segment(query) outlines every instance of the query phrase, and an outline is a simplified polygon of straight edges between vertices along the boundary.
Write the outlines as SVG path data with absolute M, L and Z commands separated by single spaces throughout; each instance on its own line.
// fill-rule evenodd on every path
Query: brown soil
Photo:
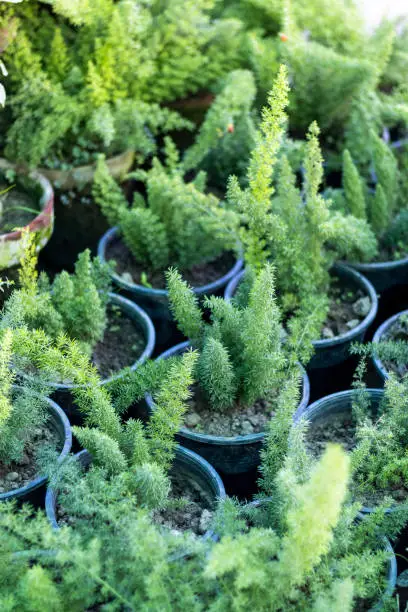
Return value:
M 2 211 L 0 215 L 0 233 L 5 233 L 10 232 L 19 227 L 22 227 L 30 223 L 39 213 L 38 205 L 34 198 L 15 187 L 9 188 L 9 186 L 0 182 L 0 194 L 7 189 L 9 190 L 0 196 L 0 203 L 2 207 Z
M 39 449 L 47 445 L 55 446 L 56 450 L 61 450 L 60 440 L 56 432 L 47 425 L 43 425 L 34 431 L 31 440 L 26 443 L 24 454 L 20 462 L 14 462 L 9 465 L 0 464 L 0 493 L 8 492 L 27 485 L 38 476 L 37 472 L 36 457 Z
M 407 352 L 408 350 L 408 316 L 404 316 L 398 318 L 392 326 L 386 332 L 383 337 L 383 341 L 403 341 L 407 343 Z M 404 377 L 408 372 L 408 362 L 404 363 L 400 363 L 392 360 L 384 360 L 383 362 L 386 370 L 395 373 L 400 378 Z
M 108 322 L 103 339 L 98 343 L 94 349 L 92 358 L 93 362 L 102 378 L 106 378 L 125 367 L 130 366 L 140 357 L 146 345 L 146 341 L 143 332 L 139 326 L 121 311 L 119 307 L 110 305 L 108 308 Z
M 348 332 L 358 326 L 365 318 L 369 312 L 371 307 L 371 299 L 360 289 L 356 289 L 349 287 L 344 287 L 343 283 L 334 278 L 331 284 L 329 293 L 330 303 L 328 315 L 322 330 L 322 339 L 330 339 Z
M 183 476 L 179 477 L 176 475 L 172 477 L 172 486 L 169 498 L 168 505 L 163 510 L 157 511 L 153 514 L 153 519 L 155 523 L 163 526 L 177 532 L 190 530 L 197 535 L 203 535 L 209 529 L 213 514 L 211 507 L 211 502 L 205 495 L 198 483 Z
M 107 249 L 106 260 L 114 260 L 116 263 L 116 272 L 127 282 L 135 284 L 142 284 L 142 277 L 145 275 L 150 286 L 156 289 L 166 289 L 166 283 L 164 272 L 163 270 L 152 273 L 144 266 L 136 261 L 130 251 L 122 241 L 119 239 L 112 242 Z M 179 271 L 188 283 L 194 287 L 199 287 L 215 281 L 228 273 L 235 263 L 235 258 L 232 252 L 227 252 L 212 261 L 192 266 L 191 268 Z
M 203 394 L 197 386 L 193 387 L 193 396 L 189 401 L 189 405 L 185 420 L 185 426 L 189 429 L 197 433 L 203 433 L 207 435 L 223 436 L 232 437 L 240 435 L 247 435 L 266 431 L 269 420 L 274 416 L 275 400 L 275 396 L 271 395 L 270 400 L 257 400 L 252 406 L 246 407 L 239 404 L 235 404 L 231 407 L 222 411 L 217 411 L 210 407 Z
M 356 443 L 355 438 L 355 433 L 356 429 L 351 419 L 349 411 L 335 415 L 324 417 L 310 424 L 306 437 L 306 448 L 313 457 L 318 458 L 324 451 L 328 443 L 337 443 L 341 445 L 345 451 L 349 452 L 354 448 Z

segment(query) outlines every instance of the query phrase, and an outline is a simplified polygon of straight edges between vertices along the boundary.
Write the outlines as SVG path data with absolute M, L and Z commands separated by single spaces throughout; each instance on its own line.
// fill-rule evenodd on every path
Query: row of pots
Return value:
M 213 505 L 219 500 L 225 499 L 226 495 L 224 485 L 218 473 L 203 457 L 182 446 L 177 446 L 172 470 L 184 479 L 194 481 L 200 488 Z M 58 459 L 60 463 L 66 459 L 71 449 L 72 441 L 72 434 L 69 421 L 62 409 L 53 400 L 47 400 L 50 417 L 49 422 L 51 427 L 58 436 L 62 449 Z M 351 399 L 349 392 L 321 400 L 320 406 L 313 405 L 303 412 L 303 416 L 311 420 L 318 414 L 335 412 L 349 407 Z M 25 487 L 0 495 L 0 501 L 15 499 L 22 501 L 33 501 L 43 494 L 46 478 L 39 476 Z M 391 597 L 396 587 L 397 573 L 397 566 L 396 557 L 390 542 L 384 537 L 383 545 L 389 556 L 387 570 L 387 584 L 383 598 Z M 54 529 L 59 529 L 58 516 L 58 490 L 48 486 L 45 497 L 45 508 L 47 517 Z M 92 459 L 87 451 L 83 450 L 72 458 L 78 460 L 85 470 L 91 463 Z M 378 402 L 382 392 L 378 390 L 370 390 L 373 400 Z M 218 536 L 209 530 L 202 537 L 216 540 Z M 382 599 L 371 610 L 382 610 Z M 269 502 L 265 501 L 254 501 L 249 505 L 256 505 Z M 363 513 L 370 513 L 373 509 L 363 507 Z M 358 519 L 363 520 L 364 515 L 360 514 Z

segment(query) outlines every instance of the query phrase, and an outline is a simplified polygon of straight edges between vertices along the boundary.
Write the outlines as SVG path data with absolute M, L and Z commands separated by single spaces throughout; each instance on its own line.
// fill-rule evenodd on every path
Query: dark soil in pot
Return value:
M 355 425 L 351 419 L 349 411 L 331 416 L 322 418 L 312 424 L 307 431 L 306 440 L 306 447 L 310 454 L 317 459 L 322 455 L 328 443 L 337 443 L 341 445 L 345 451 L 350 452 L 355 446 Z
M 17 187 L 4 183 L 0 182 L 0 202 L 1 206 L 0 227 L 0 233 L 5 233 L 13 231 L 16 227 L 23 227 L 27 225 L 39 214 L 40 210 L 37 199 L 30 194 L 23 191 Z
M 336 443 L 341 445 L 347 453 L 351 451 L 356 447 L 356 437 L 355 439 L 356 428 L 351 418 L 350 412 L 343 412 L 321 418 L 311 423 L 306 436 L 306 446 L 308 451 L 314 458 L 318 459 L 324 451 L 328 443 Z M 397 504 L 406 501 L 408 494 L 408 489 L 397 485 L 384 488 L 379 488 L 375 491 L 369 492 L 365 491 L 360 493 L 357 485 L 350 488 L 353 493 L 355 498 L 362 502 L 364 506 L 372 508 L 381 504 L 385 497 L 391 497 Z
M 190 430 L 208 435 L 232 437 L 243 435 L 247 435 L 266 431 L 268 422 L 274 415 L 274 401 L 277 397 L 273 395 L 267 400 L 261 399 L 256 401 L 252 406 L 243 406 L 237 403 L 230 407 L 221 411 L 210 407 L 203 393 L 196 384 L 193 390 L 193 397 L 188 401 L 189 407 L 185 419 L 185 426 Z
M 330 303 L 327 317 L 322 329 L 322 333 L 321 337 L 324 339 L 331 339 L 346 333 L 358 326 L 364 319 L 370 311 L 371 305 L 370 297 L 365 294 L 362 290 L 351 285 L 345 285 L 344 280 L 340 281 L 337 277 L 333 277 L 330 287 L 329 294 Z
M 153 519 L 155 523 L 170 529 L 174 532 L 182 532 L 190 530 L 197 535 L 204 535 L 209 529 L 213 516 L 212 506 L 211 501 L 197 482 L 184 476 L 179 478 L 176 473 L 172 478 L 172 484 L 167 507 L 154 513 Z
M 120 308 L 114 305 L 109 305 L 107 313 L 108 315 L 108 322 L 103 339 L 96 345 L 93 351 L 92 360 L 96 367 L 102 379 L 107 378 L 114 373 L 124 368 L 137 361 L 145 349 L 146 344 L 146 340 L 142 330 L 135 321 L 126 316 Z
M 59 452 L 61 452 L 62 446 L 60 439 L 55 430 L 46 424 L 33 431 L 33 437 L 26 443 L 23 458 L 18 462 L 14 462 L 6 466 L 0 462 L 0 493 L 5 493 L 27 485 L 38 476 L 36 460 L 37 455 L 41 448 L 48 446 L 55 448 Z
M 106 254 L 106 259 L 116 261 L 116 272 L 127 282 L 142 285 L 147 283 L 143 280 L 145 275 L 150 286 L 156 289 L 166 289 L 166 281 L 163 269 L 152 274 L 148 273 L 145 266 L 137 262 L 130 251 L 122 240 L 116 240 L 108 246 Z M 197 287 L 212 283 L 229 272 L 235 263 L 236 259 L 233 253 L 224 253 L 212 261 L 192 266 L 191 268 L 180 271 L 184 279 L 191 285 Z
M 88 190 L 73 189 L 67 192 L 55 190 L 55 222 L 53 235 L 46 247 L 42 250 L 40 260 L 56 272 L 66 269 L 73 272 L 78 255 L 87 248 L 91 248 L 92 255 L 96 254 L 99 238 L 109 227 L 99 207 L 95 205 Z

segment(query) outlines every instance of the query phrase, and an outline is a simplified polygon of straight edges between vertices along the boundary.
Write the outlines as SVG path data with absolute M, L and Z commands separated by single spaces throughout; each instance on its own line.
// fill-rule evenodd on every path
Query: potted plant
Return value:
M 403 377 L 407 374 L 408 358 L 408 311 L 403 311 L 395 315 L 388 319 L 378 328 L 373 337 L 373 361 L 376 369 L 381 378 L 382 382 L 388 379 L 391 371 L 398 377 Z
M 309 398 L 309 385 L 307 377 L 297 360 L 298 355 L 304 356 L 311 351 L 294 332 L 283 344 L 280 313 L 275 302 L 273 271 L 268 265 L 254 282 L 247 307 L 241 308 L 216 297 L 205 298 L 204 305 L 211 312 L 211 323 L 206 323 L 193 291 L 174 269 L 167 273 L 169 296 L 172 311 L 181 331 L 189 338 L 192 346 L 201 350 L 194 374 L 195 385 L 184 424 L 177 437 L 182 444 L 204 456 L 211 464 L 223 473 L 239 474 L 255 468 L 259 462 L 259 455 L 268 421 L 273 417 L 281 404 L 288 406 L 292 399 L 294 412 L 298 406 L 305 409 Z M 189 346 L 188 342 L 175 346 L 162 355 L 160 359 L 182 354 Z M 146 400 L 151 414 L 155 414 L 155 393 L 152 397 L 147 395 Z
M 92 260 L 88 249 L 79 256 L 74 274 L 63 272 L 57 275 L 52 282 L 42 273 L 39 278 L 36 269 L 36 258 L 33 241 L 27 236 L 28 241 L 20 272 L 20 288 L 14 291 L 6 302 L 1 317 L 0 326 L 15 328 L 25 326 L 29 329 L 43 329 L 49 338 L 56 340 L 63 334 L 78 341 L 84 355 L 91 358 L 104 384 L 121 375 L 125 368 L 135 369 L 152 355 L 155 342 L 155 331 L 150 319 L 142 309 L 129 300 L 109 291 L 110 283 L 109 269 L 97 259 Z M 72 409 L 70 394 L 74 385 L 74 380 L 55 379 L 52 383 L 58 399 L 68 412 Z
M 221 507 L 216 523 L 223 537 L 211 550 L 206 573 L 221 585 L 218 595 L 219 604 L 228 609 L 237 601 L 260 610 L 335 610 L 359 610 L 363 609 L 378 610 L 392 602 L 397 573 L 396 560 L 389 541 L 383 537 L 384 532 L 395 536 L 401 528 L 406 514 L 392 525 L 383 512 L 363 520 L 358 520 L 358 508 L 346 505 L 349 470 L 349 459 L 339 446 L 329 445 L 321 459 L 305 471 L 304 466 L 296 461 L 296 452 L 287 456 L 280 471 L 275 474 L 274 497 L 258 501 L 242 509 L 235 506 L 228 499 Z M 367 572 L 369 562 L 372 571 Z
M 362 511 L 366 513 L 373 512 L 377 506 L 391 507 L 405 504 L 407 492 L 407 479 L 405 450 L 407 430 L 406 424 L 407 380 L 403 379 L 399 381 L 391 374 L 385 385 L 385 390 L 373 389 L 366 389 L 359 384 L 357 389 L 336 393 L 316 401 L 303 412 L 296 415 L 297 420 L 302 419 L 309 422 L 306 438 L 306 444 L 309 452 L 314 456 L 318 456 L 327 443 L 334 441 L 341 444 L 350 452 L 352 471 L 352 479 L 351 490 L 353 497 L 363 505 Z
M 358 271 L 364 274 L 373 284 L 377 291 L 383 291 L 393 286 L 406 284 L 408 277 L 408 216 L 405 199 L 400 187 L 400 181 L 397 161 L 392 150 L 375 132 L 371 130 L 370 137 L 373 164 L 376 182 L 375 190 L 371 192 L 368 185 L 364 183 L 355 164 L 348 150 L 344 151 L 343 156 L 342 189 L 336 193 L 336 205 L 346 211 L 361 219 L 368 221 L 378 240 L 379 246 L 378 251 L 373 261 L 366 263 L 352 260 L 351 265 Z
M 30 380 L 16 378 L 15 367 L 21 357 L 21 344 L 23 340 L 20 334 L 14 335 L 10 328 L 2 331 L 0 348 L 1 360 L 1 388 L 0 429 L 1 433 L 0 450 L 0 501 L 12 500 L 31 501 L 38 499 L 38 490 L 44 487 L 47 479 L 38 469 L 37 459 L 43 448 L 50 445 L 56 452 L 59 464 L 71 450 L 72 436 L 69 421 L 59 406 L 47 397 L 47 388 L 40 376 Z M 52 362 L 44 358 L 44 368 L 52 369 Z
M 112 276 L 115 283 L 134 297 L 143 306 L 158 325 L 158 340 L 162 345 L 169 340 L 171 315 L 168 308 L 168 293 L 165 287 L 165 270 L 172 265 L 177 265 L 189 279 L 197 295 L 208 295 L 220 291 L 241 268 L 243 262 L 235 256 L 238 246 L 238 220 L 236 214 L 220 203 L 214 195 L 204 193 L 203 175 L 199 175 L 194 182 L 185 182 L 182 169 L 177 166 L 177 153 L 171 141 L 167 140 L 167 167 L 155 159 L 151 169 L 136 175 L 146 182 L 147 197 L 146 201 L 139 192 L 135 193 L 133 204 L 130 208 L 119 187 L 108 174 L 103 158 L 99 160 L 93 188 L 93 199 L 98 203 L 112 227 L 100 240 L 98 254 L 102 261 L 116 260 L 116 268 Z
M 136 29 L 127 27 L 130 18 L 129 7 L 112 1 L 91 9 L 89 19 L 76 22 L 74 14 L 69 15 L 72 23 L 52 13 L 40 2 L 30 11 L 24 5 L 12 7 L 18 30 L 16 40 L 6 51 L 5 58 L 10 68 L 9 109 L 4 128 L 4 156 L 17 164 L 38 168 L 52 183 L 56 189 L 57 222 L 55 235 L 44 256 L 57 268 L 72 266 L 77 254 L 89 246 L 96 250 L 97 239 L 106 228 L 97 208 L 93 207 L 89 197 L 89 186 L 94 176 L 96 159 L 101 151 L 106 152 L 108 169 L 119 179 L 129 171 L 136 157 L 139 164 L 155 151 L 155 135 L 172 130 L 191 128 L 191 124 L 173 111 L 162 107 L 141 92 L 147 72 L 137 65 L 142 60 L 138 52 L 124 54 L 124 49 L 137 49 L 140 43 Z M 76 234 L 76 246 L 70 241 L 71 232 Z
M 47 243 L 52 235 L 54 222 L 54 194 L 50 183 L 45 177 L 35 172 L 26 172 L 21 169 L 17 170 L 13 165 L 0 159 L 0 222 L 2 227 L 0 239 L 0 268 L 4 270 L 19 264 L 23 255 L 24 247 L 23 232 L 33 233 L 37 251 L 41 250 Z
M 160 382 L 158 393 L 158 410 L 144 429 L 140 420 L 131 419 L 122 424 L 112 404 L 100 401 L 100 395 L 94 394 L 92 404 L 87 397 L 85 408 L 86 416 L 85 427 L 75 427 L 73 430 L 82 447 L 87 449 L 88 455 L 81 454 L 72 475 L 72 466 L 68 466 L 67 474 L 62 473 L 62 482 L 58 485 L 60 490 L 59 503 L 75 522 L 92 520 L 94 500 L 111 489 L 113 494 L 128 501 L 130 495 L 136 506 L 149 509 L 156 523 L 182 530 L 190 529 L 201 535 L 207 532 L 216 498 L 226 496 L 220 478 L 207 462 L 195 454 L 176 445 L 173 437 L 180 425 L 192 380 L 191 373 L 197 357 L 195 353 L 187 352 L 180 362 L 171 364 L 166 375 Z M 55 492 L 49 491 L 47 500 L 49 512 L 55 509 Z M 78 469 L 80 462 L 93 465 L 87 473 L 78 475 Z M 77 396 L 79 409 L 84 405 L 84 397 Z
M 248 170 L 249 187 L 242 191 L 235 178 L 230 179 L 227 198 L 241 213 L 243 220 L 241 236 L 248 265 L 258 269 L 270 258 L 276 266 L 277 286 L 284 317 L 287 321 L 298 312 L 309 313 L 309 325 L 313 327 L 315 353 L 309 365 L 310 369 L 328 367 L 345 361 L 351 341 L 362 337 L 375 316 L 377 309 L 377 299 L 374 289 L 366 279 L 348 267 L 334 264 L 343 254 L 357 252 L 368 259 L 377 251 L 375 238 L 366 221 L 333 210 L 330 201 L 323 198 L 320 189 L 323 174 L 322 161 L 318 138 L 319 130 L 315 123 L 309 129 L 306 151 L 303 193 L 296 185 L 296 178 L 285 155 L 277 165 L 277 158 L 283 138 L 288 89 L 286 69 L 282 66 L 269 99 L 269 106 L 265 108 L 257 147 L 253 150 Z M 231 298 L 242 279 L 242 275 L 232 280 L 225 293 L 227 299 Z M 272 177 L 276 166 L 279 172 L 277 190 L 272 184 Z

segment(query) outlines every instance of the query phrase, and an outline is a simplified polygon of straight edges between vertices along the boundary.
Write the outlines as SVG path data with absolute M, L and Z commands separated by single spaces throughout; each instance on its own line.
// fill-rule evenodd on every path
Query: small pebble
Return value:
M 328 327 L 324 327 L 322 331 L 322 337 L 326 339 L 330 339 L 335 337 L 335 335 L 333 331 Z
M 125 282 L 129 283 L 134 284 L 134 282 L 133 278 L 130 273 L 125 271 L 121 275 L 121 279 Z
M 253 433 L 254 429 L 253 425 L 249 422 L 251 421 L 243 421 L 241 428 L 242 434 L 244 435 L 248 435 L 252 433 Z
M 359 316 L 364 317 L 368 314 L 371 308 L 371 301 L 370 299 L 367 295 L 366 297 L 362 297 L 357 300 L 353 305 L 352 308 L 353 308 L 353 312 Z
M 347 322 L 347 324 L 346 324 L 349 329 L 353 329 L 359 325 L 360 321 L 358 319 L 354 319 L 352 320 Z
M 15 481 L 19 478 L 19 474 L 16 472 L 11 472 L 7 474 L 6 479 L 6 480 L 11 482 Z
M 190 413 L 186 416 L 185 421 L 185 423 L 187 427 L 195 427 L 199 424 L 201 420 L 200 416 L 196 413 Z
M 200 533 L 205 533 L 208 529 L 210 525 L 212 517 L 212 514 L 208 509 L 204 509 L 201 515 L 200 520 L 199 527 Z

